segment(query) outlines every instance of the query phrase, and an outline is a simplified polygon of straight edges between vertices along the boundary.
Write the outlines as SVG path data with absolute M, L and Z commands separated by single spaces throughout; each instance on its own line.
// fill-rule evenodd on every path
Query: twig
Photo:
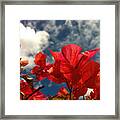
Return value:
M 42 86 L 37 89 L 32 93 L 25 98 L 25 100 L 28 100 L 29 98 L 30 97 L 35 93 L 41 89 L 45 87 L 43 86 Z

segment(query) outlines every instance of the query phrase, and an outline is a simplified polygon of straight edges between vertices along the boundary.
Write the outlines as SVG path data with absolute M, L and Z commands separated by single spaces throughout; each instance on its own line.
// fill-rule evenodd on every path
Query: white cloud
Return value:
M 37 54 L 37 52 L 41 51 L 47 47 L 49 43 L 48 38 L 49 40 L 49 34 L 45 31 L 41 31 L 35 32 L 35 30 L 29 27 L 24 27 L 24 25 L 20 23 L 20 47 L 21 45 L 20 51 L 20 55 L 21 59 L 23 57 L 29 60 L 30 66 L 33 64 L 33 58 L 28 56 L 31 54 L 33 55 Z

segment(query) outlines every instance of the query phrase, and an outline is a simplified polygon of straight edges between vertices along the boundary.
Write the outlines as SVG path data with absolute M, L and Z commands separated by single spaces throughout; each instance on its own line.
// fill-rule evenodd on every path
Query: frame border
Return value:
M 120 57 L 119 52 L 120 52 L 119 43 L 120 35 L 119 37 L 120 31 L 119 32 L 120 24 L 120 1 L 118 0 L 97 0 L 99 1 L 93 0 L 63 0 L 59 1 L 55 0 L 47 0 L 41 1 L 41 0 L 39 1 L 2 1 L 1 4 L 0 8 L 1 10 L 1 20 L 0 18 L 1 26 L 1 34 L 0 32 L 1 39 L 0 43 L 1 47 L 0 58 L 0 88 L 1 86 L 0 93 L 0 119 L 117 119 L 119 120 L 120 116 L 120 109 L 119 100 L 120 102 L 119 95 L 119 67 L 120 69 L 119 62 Z M 115 5 L 115 115 L 5 115 L 5 5 Z

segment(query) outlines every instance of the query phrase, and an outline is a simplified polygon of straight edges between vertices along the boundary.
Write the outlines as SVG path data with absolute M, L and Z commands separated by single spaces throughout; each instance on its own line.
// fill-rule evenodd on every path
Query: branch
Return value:
M 35 93 L 41 89 L 45 87 L 43 86 L 40 87 L 34 91 L 32 92 L 34 93 L 32 93 L 25 98 L 25 100 L 27 100 Z

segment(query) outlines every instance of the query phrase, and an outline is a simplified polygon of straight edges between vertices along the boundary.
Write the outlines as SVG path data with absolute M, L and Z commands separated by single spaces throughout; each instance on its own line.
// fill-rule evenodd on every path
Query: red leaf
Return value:
M 97 48 L 93 50 L 86 51 L 83 53 L 82 54 L 83 56 L 81 58 L 79 63 L 79 67 L 83 67 L 86 63 L 86 61 L 87 63 L 89 59 L 90 61 L 90 57 L 91 58 L 100 50 Z
M 20 94 L 20 98 L 21 100 L 27 100 L 28 99 L 28 100 L 44 100 L 44 99 L 47 99 L 47 97 L 42 92 L 39 91 L 35 91 L 36 89 L 31 89 L 29 85 L 26 81 L 23 80 L 20 80 L 20 92 L 21 94 Z M 35 92 L 34 91 L 35 91 Z
M 78 56 L 82 49 L 82 48 L 75 44 L 69 44 L 65 46 L 62 48 L 62 54 L 64 58 L 66 61 L 67 62 L 74 67 L 77 65 L 78 61 L 79 61 Z
M 80 53 L 82 48 L 75 44 L 70 44 L 65 46 L 62 49 L 62 53 L 60 52 L 55 52 L 51 51 L 51 53 L 53 56 L 55 60 L 55 64 L 59 62 L 59 64 L 58 66 L 54 68 L 54 72 L 51 74 L 53 75 L 52 78 L 54 82 L 59 83 L 63 82 L 67 82 L 67 83 L 71 89 L 72 88 L 77 85 L 78 88 L 76 89 L 82 89 L 80 94 L 80 95 L 85 93 L 87 88 L 87 87 L 91 88 L 91 87 L 95 86 L 94 83 L 94 79 L 96 75 L 99 70 L 99 63 L 93 62 L 95 61 L 90 61 L 90 57 L 91 59 L 99 50 L 98 48 L 94 50 L 85 51 L 84 53 Z M 60 76 L 64 76 L 65 77 L 60 77 Z M 84 86 L 85 84 L 86 81 L 86 86 Z M 81 92 L 83 91 L 85 91 L 85 92 Z M 78 84 L 79 83 L 81 84 Z
M 50 51 L 51 55 L 55 58 L 54 59 L 58 61 L 59 60 L 63 60 L 64 59 L 62 53 L 60 52 L 53 52 L 51 49 Z
M 54 82 L 58 83 L 58 84 L 66 81 L 65 80 L 65 79 L 63 75 L 60 71 L 60 61 L 56 61 L 53 65 L 52 70 L 48 76 L 48 79 L 53 81 Z M 51 69 L 51 68 L 50 67 L 50 69 Z
M 39 72 L 40 68 L 39 66 L 37 66 L 33 67 L 33 69 L 31 71 L 32 74 L 37 74 Z
M 23 80 L 20 80 L 20 92 L 24 95 L 28 95 L 32 93 L 32 90 L 28 84 L 28 83 Z
M 34 61 L 36 65 L 38 65 L 43 68 L 46 66 L 46 55 L 41 52 L 40 51 L 37 55 L 36 53 L 35 60 Z
M 99 63 L 93 61 L 89 61 L 84 67 L 82 70 L 82 81 L 86 86 L 86 87 L 90 88 L 94 88 L 96 85 L 96 77 L 99 71 L 100 71 L 100 67 Z
M 33 94 L 33 95 L 29 97 L 29 100 L 47 100 L 47 98 L 42 92 L 38 91 L 37 92 Z

